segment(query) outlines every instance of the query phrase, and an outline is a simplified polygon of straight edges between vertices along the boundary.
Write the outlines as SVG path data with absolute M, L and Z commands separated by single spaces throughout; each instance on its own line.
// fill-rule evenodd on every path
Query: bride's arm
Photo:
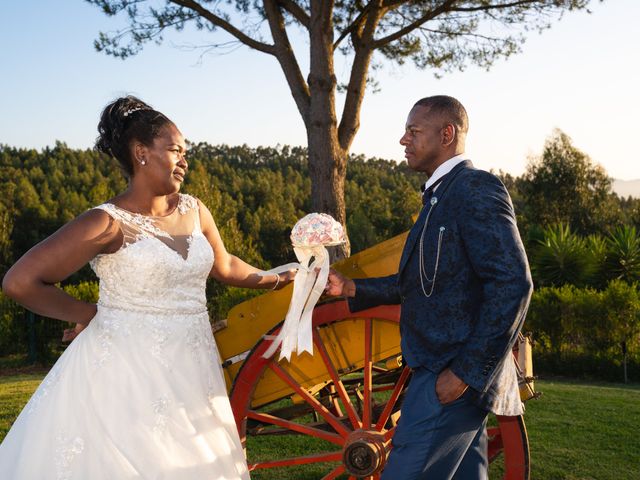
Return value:
M 2 287 L 4 293 L 30 310 L 40 315 L 83 325 L 87 324 L 96 313 L 96 305 L 78 300 L 54 285 L 77 271 L 98 254 L 118 248 L 122 241 L 122 235 L 119 228 L 107 213 L 97 210 L 90 210 L 62 227 L 52 235 L 33 247 L 12 266 L 3 278 Z
M 214 220 L 209 209 L 198 199 L 202 232 L 208 240 L 214 252 L 215 260 L 210 275 L 217 280 L 233 286 L 248 288 L 273 288 L 277 285 L 278 289 L 289 283 L 293 280 L 295 273 L 291 271 L 277 275 L 273 274 L 262 276 L 263 271 L 245 262 L 239 258 L 227 252 Z

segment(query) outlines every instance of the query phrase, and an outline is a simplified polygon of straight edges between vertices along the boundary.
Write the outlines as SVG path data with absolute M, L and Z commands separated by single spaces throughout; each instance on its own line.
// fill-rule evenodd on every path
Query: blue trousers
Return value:
M 401 408 L 401 416 L 392 443 L 392 449 L 382 475 L 382 480 L 484 480 L 488 479 L 487 443 L 486 426 L 487 412 L 471 403 L 465 394 L 455 401 L 445 405 L 440 404 L 435 391 L 437 374 L 421 368 L 414 371 Z

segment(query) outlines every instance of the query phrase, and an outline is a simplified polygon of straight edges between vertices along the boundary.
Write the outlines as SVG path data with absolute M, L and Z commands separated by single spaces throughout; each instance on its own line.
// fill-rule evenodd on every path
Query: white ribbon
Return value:
M 317 302 L 324 290 L 329 272 L 329 255 L 327 250 L 323 245 L 310 247 L 294 247 L 295 254 L 300 263 L 292 263 L 278 267 L 262 273 L 264 275 L 283 273 L 292 269 L 297 269 L 290 305 L 282 327 L 280 331 L 264 354 L 263 358 L 270 358 L 281 345 L 280 360 L 285 358 L 289 361 L 293 351 L 299 355 L 305 351 L 313 355 L 312 313 Z M 315 260 L 309 265 L 311 258 Z

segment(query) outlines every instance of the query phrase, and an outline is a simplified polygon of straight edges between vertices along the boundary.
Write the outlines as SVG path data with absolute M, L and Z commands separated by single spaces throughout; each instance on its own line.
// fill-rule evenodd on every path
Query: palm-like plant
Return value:
M 607 267 L 606 263 L 608 255 L 608 245 L 607 241 L 602 235 L 596 234 L 591 234 L 586 239 L 586 245 L 588 253 L 591 259 L 592 267 L 591 275 L 589 281 L 590 286 L 601 289 L 606 287 L 609 277 L 607 274 Z
M 635 282 L 640 280 L 640 239 L 634 226 L 625 225 L 617 228 L 607 236 L 607 244 L 606 273 L 609 279 L 619 279 L 630 283 Z
M 569 225 L 561 223 L 544 228 L 544 239 L 538 241 L 538 245 L 534 250 L 531 263 L 534 278 L 539 285 L 547 286 L 558 286 L 566 284 L 581 286 L 586 284 L 594 271 L 594 264 L 593 259 L 588 250 L 586 240 L 571 232 Z

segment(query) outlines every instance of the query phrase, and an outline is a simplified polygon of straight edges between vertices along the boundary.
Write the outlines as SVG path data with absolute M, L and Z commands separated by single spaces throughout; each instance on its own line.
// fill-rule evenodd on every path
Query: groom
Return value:
M 524 320 L 532 289 L 532 284 L 526 256 L 520 238 L 509 194 L 498 178 L 474 167 L 464 154 L 468 122 L 466 111 L 460 102 L 449 96 L 433 96 L 419 100 L 410 111 L 401 141 L 409 167 L 429 175 L 423 194 L 423 208 L 406 241 L 397 274 L 380 278 L 351 280 L 332 270 L 327 288 L 327 294 L 347 297 L 353 312 L 383 304 L 401 304 L 401 345 L 404 359 L 413 372 L 401 410 L 401 416 L 393 441 L 393 447 L 382 476 L 383 480 L 444 479 L 487 479 L 487 448 L 486 419 L 489 411 L 499 415 L 519 415 L 523 413 L 511 350 Z

